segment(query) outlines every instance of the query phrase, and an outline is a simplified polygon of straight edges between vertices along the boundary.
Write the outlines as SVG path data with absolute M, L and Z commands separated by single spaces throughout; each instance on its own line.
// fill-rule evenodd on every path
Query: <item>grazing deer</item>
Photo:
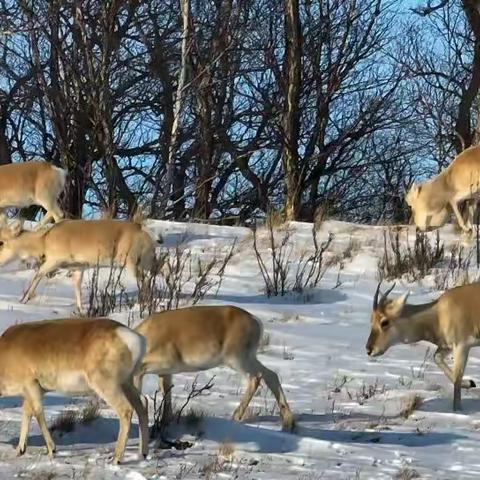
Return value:
M 461 229 L 469 234 L 472 230 L 472 223 L 477 201 L 480 194 L 480 146 L 475 146 L 466 149 L 453 160 L 451 164 L 438 175 L 423 184 L 418 185 L 414 183 L 406 196 L 406 202 L 411 207 L 415 224 L 419 229 L 424 231 L 440 227 L 446 222 L 452 210 Z M 467 200 L 468 208 L 467 221 L 463 219 L 459 209 L 460 204 Z
M 47 275 L 61 268 L 66 268 L 74 271 L 74 280 L 77 309 L 82 311 L 81 286 L 84 269 L 97 266 L 123 266 L 134 275 L 139 283 L 145 271 L 151 271 L 155 262 L 155 243 L 149 234 L 143 230 L 140 222 L 103 219 L 101 220 L 65 220 L 47 229 L 26 232 L 18 221 L 0 229 L 0 266 L 18 258 L 25 260 L 34 258 L 41 264 L 21 301 L 26 303 L 31 299 L 40 281 Z
M 152 314 L 135 329 L 147 339 L 147 351 L 135 382 L 141 392 L 142 379 L 145 374 L 158 374 L 160 378 L 160 386 L 164 394 L 164 408 L 161 421 L 166 421 L 171 415 L 171 376 L 176 373 L 201 371 L 224 365 L 247 376 L 249 380 L 246 393 L 234 413 L 233 418 L 238 421 L 242 420 L 248 406 L 262 379 L 275 396 L 281 415 L 283 428 L 290 432 L 294 427 L 294 417 L 289 407 L 277 374 L 265 367 L 257 358 L 257 352 L 263 331 L 261 322 L 246 311 L 233 306 L 196 306 Z
M 464 372 L 470 348 L 480 345 L 480 283 L 474 283 L 448 290 L 437 299 L 426 304 L 412 305 L 406 303 L 408 293 L 394 299 L 387 298 L 394 285 L 384 294 L 379 299 L 380 283 L 374 295 L 371 323 L 371 332 L 366 345 L 367 354 L 373 357 L 382 355 L 393 345 L 403 343 L 413 343 L 424 340 L 436 345 L 437 349 L 434 355 L 434 360 L 453 384 L 454 388 L 453 410 L 461 410 L 461 388 L 471 388 L 476 386 L 472 380 L 463 379 Z M 451 351 L 454 356 L 454 365 L 452 370 L 447 364 L 445 358 Z
M 148 453 L 148 416 L 139 393 L 133 383 L 133 375 L 138 368 L 145 353 L 146 343 L 142 336 L 123 325 L 110 319 L 100 318 L 88 319 L 73 318 L 67 319 L 39 321 L 15 325 L 7 329 L 0 338 L 0 396 L 22 395 L 24 399 L 22 421 L 17 453 L 21 455 L 26 451 L 28 433 L 32 416 L 36 417 L 45 440 L 49 456 L 53 457 L 55 446 L 44 417 L 43 400 L 44 391 L 57 391 L 67 394 L 79 394 L 95 392 L 115 410 L 120 420 L 120 429 L 113 462 L 118 463 L 122 458 L 128 438 L 133 410 L 138 415 L 140 428 L 140 453 L 144 458 Z
M 33 205 L 39 205 L 47 211 L 37 228 L 44 226 L 52 219 L 56 222 L 61 221 L 64 215 L 58 204 L 58 199 L 65 187 L 67 171 L 42 161 L 32 161 L 14 163 L 0 166 L 0 221 L 5 224 L 6 218 L 4 210 L 9 207 L 16 207 L 21 208 Z

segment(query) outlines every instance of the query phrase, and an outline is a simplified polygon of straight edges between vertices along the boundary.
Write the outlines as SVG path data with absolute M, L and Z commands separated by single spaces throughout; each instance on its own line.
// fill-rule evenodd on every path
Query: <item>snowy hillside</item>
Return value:
M 227 266 L 220 289 L 211 291 L 201 302 L 212 304 L 235 304 L 258 316 L 264 323 L 265 333 L 260 360 L 279 373 L 289 403 L 297 418 L 297 428 L 294 434 L 283 433 L 273 398 L 263 387 L 254 399 L 249 420 L 240 425 L 230 419 L 245 385 L 239 375 L 227 369 L 217 369 L 199 374 L 198 385 L 205 384 L 214 375 L 213 387 L 189 403 L 188 408 L 200 417 L 171 428 L 169 437 L 192 442 L 192 447 L 182 450 L 152 448 L 148 460 L 137 461 L 138 430 L 135 418 L 124 464 L 114 467 L 109 464 L 118 431 L 118 421 L 113 411 L 101 405 L 101 418 L 62 434 L 56 431 L 57 453 L 53 462 L 48 459 L 38 425 L 32 422 L 27 453 L 17 459 L 14 448 L 20 431 L 21 400 L 17 398 L 0 398 L 0 478 L 153 479 L 243 478 L 248 479 L 337 479 L 479 478 L 480 472 L 480 388 L 462 392 L 464 413 L 452 414 L 452 387 L 432 360 L 433 348 L 427 349 L 427 344 L 393 347 L 382 357 L 370 360 L 365 353 L 373 294 L 377 283 L 377 263 L 383 252 L 385 227 L 368 227 L 327 220 L 320 228 L 318 240 L 325 241 L 332 232 L 333 237 L 325 255 L 329 267 L 317 288 L 267 299 L 264 283 L 253 251 L 251 230 L 239 227 L 221 227 L 152 221 L 147 228 L 165 238 L 162 250 L 174 248 L 177 243 L 199 255 L 224 255 L 237 238 L 234 254 Z M 18 301 L 33 273 L 25 265 L 15 264 L 0 269 L 0 331 L 17 322 L 66 317 L 72 314 L 74 301 L 71 281 L 63 273 L 41 284 L 36 298 L 26 306 Z M 445 245 L 445 260 L 420 282 L 398 281 L 393 295 L 412 290 L 411 303 L 419 303 L 436 297 L 442 270 L 448 268 L 449 255 L 458 251 L 458 237 L 449 225 L 441 231 L 440 238 Z M 50 393 L 45 400 L 47 421 L 51 424 L 65 407 L 81 409 L 90 399 L 79 397 L 74 399 Z M 292 262 L 312 247 L 311 224 L 291 224 Z M 178 406 L 184 403 L 195 374 L 174 376 L 173 399 Z M 480 349 L 472 349 L 465 376 L 480 382 Z M 266 256 L 268 247 L 267 231 L 258 232 L 259 250 Z M 145 378 L 144 391 L 153 396 L 157 381 L 154 376 Z M 132 314 L 124 311 L 110 315 L 125 322 L 132 322 Z M 470 278 L 476 278 L 474 259 L 472 255 Z M 128 278 L 128 291 L 135 291 L 135 280 Z M 84 303 L 87 299 L 88 279 L 84 279 Z M 464 256 L 475 246 L 464 244 Z

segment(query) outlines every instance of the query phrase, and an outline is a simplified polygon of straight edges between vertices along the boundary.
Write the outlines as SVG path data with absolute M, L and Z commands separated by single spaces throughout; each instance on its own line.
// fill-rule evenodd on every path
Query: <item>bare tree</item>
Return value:
M 302 64 L 301 66 L 302 53 L 301 49 L 302 39 L 299 5 L 299 0 L 285 0 L 285 40 L 284 85 L 284 109 L 282 121 L 282 136 L 284 140 L 283 151 L 283 162 L 285 173 L 286 194 L 285 207 L 285 216 L 287 220 L 296 220 L 300 209 L 300 194 L 301 190 L 299 152 L 298 152 L 300 128 L 300 101 Z

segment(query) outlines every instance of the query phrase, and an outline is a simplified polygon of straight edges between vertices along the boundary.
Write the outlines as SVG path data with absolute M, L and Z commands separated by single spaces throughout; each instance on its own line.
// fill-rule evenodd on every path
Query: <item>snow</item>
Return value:
M 315 290 L 282 298 L 267 298 L 252 246 L 252 232 L 246 228 L 149 221 L 146 228 L 155 235 L 161 234 L 166 242 L 161 248 L 171 248 L 181 241 L 182 247 L 200 255 L 223 255 L 236 238 L 235 254 L 228 266 L 219 293 L 210 293 L 202 302 L 212 304 L 235 304 L 259 317 L 269 338 L 258 357 L 265 365 L 279 373 L 287 398 L 297 419 L 297 428 L 294 434 L 282 432 L 278 412 L 271 394 L 263 387 L 252 401 L 252 417 L 244 423 L 233 422 L 231 417 L 246 384 L 238 374 L 223 367 L 198 374 L 198 385 L 204 384 L 214 375 L 214 387 L 188 405 L 205 416 L 195 425 L 173 425 L 169 437 L 192 442 L 192 447 L 182 450 L 156 448 L 153 441 L 148 459 L 139 461 L 137 457 L 138 428 L 135 417 L 123 465 L 110 465 L 118 431 L 118 419 L 113 411 L 103 404 L 100 418 L 87 425 L 79 425 L 71 432 L 60 435 L 56 431 L 57 455 L 49 461 L 38 424 L 32 420 L 26 455 L 17 458 L 14 451 L 20 430 L 21 398 L 0 398 L 0 478 L 153 479 L 243 478 L 248 479 L 371 479 L 414 478 L 415 471 L 423 479 L 480 478 L 480 458 L 477 452 L 480 439 L 480 387 L 462 391 L 463 413 L 452 413 L 452 387 L 432 359 L 433 347 L 425 343 L 392 347 L 384 356 L 370 360 L 365 353 L 365 344 L 369 333 L 371 304 L 377 281 L 377 262 L 383 248 L 383 226 L 372 227 L 333 221 L 325 221 L 319 232 L 320 240 L 335 234 L 327 255 L 341 254 L 353 242 L 352 256 L 331 267 Z M 20 263 L 0 268 L 0 332 L 14 323 L 70 316 L 74 309 L 73 287 L 70 279 L 61 274 L 41 284 L 35 299 L 28 305 L 19 304 L 19 300 L 34 272 Z M 439 295 L 431 275 L 416 283 L 398 280 L 392 296 L 411 290 L 410 303 L 425 302 Z M 86 397 L 71 398 L 53 392 L 45 396 L 45 413 L 49 423 L 66 408 L 82 408 L 90 399 Z M 311 224 L 296 223 L 290 225 L 294 261 L 301 252 L 312 248 Z M 174 377 L 173 399 L 178 406 L 183 404 L 196 374 L 181 374 Z M 480 349 L 472 349 L 465 376 L 479 381 Z M 447 226 L 441 230 L 441 238 L 449 248 L 456 243 L 471 245 Z M 402 416 L 402 411 L 416 394 L 424 401 L 407 419 Z M 154 376 L 146 376 L 143 391 L 153 396 L 158 382 Z M 267 252 L 266 234 L 259 230 L 259 241 L 263 254 Z M 128 323 L 129 312 L 120 312 L 111 317 Z M 127 278 L 128 290 L 135 291 L 135 279 Z M 85 279 L 84 302 L 88 297 Z

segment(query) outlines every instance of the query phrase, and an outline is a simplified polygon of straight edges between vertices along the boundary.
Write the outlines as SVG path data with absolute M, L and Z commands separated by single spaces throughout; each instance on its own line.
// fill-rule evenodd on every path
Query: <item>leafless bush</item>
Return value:
M 160 390 L 156 390 L 153 397 L 153 423 L 150 429 L 150 438 L 163 438 L 164 433 L 166 426 L 165 421 L 165 417 L 163 414 L 165 403 L 165 394 L 159 401 Z M 171 391 L 172 387 L 171 385 L 168 390 Z M 169 393 L 168 391 L 164 394 Z
M 381 394 L 385 393 L 386 389 L 386 385 L 380 385 L 377 378 L 373 384 L 368 384 L 362 383 L 362 386 L 356 391 L 355 395 L 358 405 L 364 405 L 365 401 L 371 398 L 377 394 Z
M 205 415 L 203 411 L 191 408 L 187 411 L 187 415 L 183 416 L 183 413 L 193 399 L 203 394 L 211 389 L 214 385 L 213 381 L 215 376 L 211 377 L 207 383 L 201 386 L 198 385 L 198 374 L 193 381 L 188 392 L 186 400 L 175 412 L 173 416 L 175 418 L 177 425 L 184 417 L 185 423 L 191 426 L 201 421 Z M 170 421 L 171 419 L 165 419 L 163 413 L 165 396 L 159 402 L 159 390 L 157 390 L 154 395 L 153 400 L 153 409 L 154 413 L 153 418 L 153 424 L 150 431 L 151 438 L 160 438 L 165 441 L 164 434 L 167 426 L 166 421 Z
M 420 474 L 415 470 L 407 467 L 404 467 L 396 473 L 393 477 L 394 480 L 411 480 L 415 479 L 420 478 Z
M 199 257 L 196 260 L 196 269 L 193 273 L 190 269 L 191 277 L 196 279 L 191 297 L 192 304 L 196 304 L 210 291 L 214 289 L 218 292 L 221 286 L 225 270 L 233 255 L 236 244 L 236 239 L 235 239 L 226 255 L 222 258 L 218 259 L 216 255 L 208 262 L 202 262 Z M 190 267 L 193 265 L 190 262 Z
M 280 210 L 271 209 L 267 211 L 266 218 L 266 224 L 269 224 L 275 227 L 280 227 L 285 224 L 284 217 L 284 216 Z
M 424 358 L 421 364 L 418 368 L 411 366 L 411 374 L 412 378 L 417 379 L 421 379 L 422 381 L 425 377 L 425 372 L 428 366 L 428 362 L 432 360 L 433 360 L 433 352 L 432 352 L 430 347 L 427 347 L 426 351 L 425 352 Z
M 190 407 L 183 416 L 184 422 L 187 427 L 194 428 L 198 427 L 206 415 L 205 411 L 194 407 Z
M 444 257 L 444 245 L 440 241 L 438 230 L 433 245 L 429 240 L 426 234 L 421 232 L 416 232 L 413 248 L 408 242 L 408 237 L 405 246 L 402 245 L 400 234 L 400 229 L 396 228 L 392 232 L 391 228 L 388 232 L 384 231 L 384 248 L 383 255 L 378 262 L 378 276 L 380 280 L 390 280 L 407 275 L 410 281 L 416 281 L 428 274 Z
M 469 271 L 473 256 L 474 249 L 465 249 L 462 245 L 454 244 L 451 248 L 448 257 L 448 263 L 443 268 L 439 268 L 437 271 L 434 279 L 436 289 L 443 290 L 456 286 L 460 286 L 470 282 Z
M 416 410 L 423 404 L 423 398 L 419 395 L 414 393 L 402 400 L 402 408 L 398 415 L 406 419 L 410 417 L 413 413 Z
M 91 401 L 80 410 L 69 409 L 64 411 L 55 418 L 50 428 L 51 432 L 58 431 L 56 432 L 67 433 L 73 431 L 77 424 L 88 424 L 99 418 L 100 408 L 98 401 Z
M 80 412 L 79 417 L 80 423 L 84 424 L 88 424 L 100 417 L 99 416 L 100 408 L 100 403 L 97 401 L 91 401 L 86 405 L 84 406 Z
M 282 358 L 285 360 L 294 360 L 294 354 L 290 351 L 286 345 L 284 345 L 283 350 Z
M 330 210 L 328 201 L 316 207 L 314 215 L 314 228 L 317 232 L 321 227 L 326 220 L 328 220 L 329 214 L 329 210 Z
M 330 263 L 324 261 L 324 255 L 333 240 L 333 234 L 330 233 L 327 239 L 319 245 L 316 229 L 312 229 L 312 235 L 314 250 L 311 255 L 302 255 L 297 266 L 295 277 L 295 281 L 293 287 L 293 291 L 301 293 L 306 289 L 317 287 L 320 281 L 323 277 Z
M 265 285 L 265 291 L 268 297 L 275 296 L 284 296 L 290 291 L 300 293 L 309 288 L 315 288 L 323 277 L 329 265 L 324 259 L 324 255 L 330 245 L 333 238 L 331 233 L 326 241 L 319 243 L 316 228 L 312 227 L 312 237 L 314 249 L 313 253 L 302 253 L 298 261 L 293 284 L 290 280 L 291 262 L 293 247 L 291 240 L 292 231 L 288 228 L 284 230 L 280 239 L 276 241 L 274 224 L 267 221 L 268 247 L 268 254 L 261 254 L 258 243 L 257 228 L 253 229 L 253 247 L 258 265 Z
M 224 457 L 222 454 L 218 453 L 210 457 L 209 461 L 200 469 L 201 476 L 206 480 L 211 480 L 215 478 L 218 478 L 218 474 L 224 472 L 228 472 L 232 470 L 233 462 L 233 456 L 228 458 Z
M 204 260 L 190 250 L 182 248 L 181 243 L 177 244 L 173 251 L 163 253 L 158 256 L 153 270 L 142 279 L 138 299 L 141 316 L 157 311 L 175 309 L 182 304 L 195 305 L 206 296 L 209 292 L 220 289 L 226 267 L 233 256 L 236 244 L 236 239 L 229 248 L 225 255 L 221 257 L 214 253 L 210 259 Z M 185 290 L 191 285 L 191 293 L 187 296 Z
M 267 268 L 264 258 L 260 252 L 258 246 L 257 227 L 253 228 L 253 246 L 257 261 L 259 267 L 265 284 L 265 291 L 268 297 L 273 296 L 284 296 L 288 289 L 287 283 L 288 281 L 288 275 L 290 268 L 290 258 L 293 248 L 292 244 L 289 242 L 291 235 L 291 230 L 287 228 L 284 232 L 280 241 L 275 240 L 274 229 L 274 223 L 267 221 L 268 243 L 270 251 L 271 269 Z
M 122 282 L 122 276 L 125 269 L 123 266 L 118 268 L 112 264 L 107 269 L 101 267 L 98 263 L 92 270 L 88 285 L 89 289 L 87 316 L 92 317 L 109 315 L 112 311 L 120 311 L 123 309 L 132 308 L 135 301 L 129 298 L 125 285 Z M 108 274 L 107 278 L 105 282 L 100 279 L 100 272 L 107 270 Z
M 25 469 L 21 469 L 16 472 L 14 478 L 19 478 L 33 480 L 49 480 L 60 479 L 65 478 L 61 474 L 55 471 L 39 470 L 41 469 L 36 468 L 32 470 L 31 464 Z M 75 472 L 73 475 L 75 476 Z
M 68 409 L 63 411 L 57 416 L 55 418 L 52 423 L 50 427 L 50 431 L 55 432 L 67 433 L 73 431 L 77 422 L 78 418 L 78 413 L 76 410 Z
M 195 398 L 202 395 L 206 392 L 210 390 L 214 385 L 213 381 L 215 376 L 211 377 L 205 385 L 198 386 L 198 374 L 193 381 L 190 387 L 187 397 L 185 401 L 176 412 L 176 422 L 180 423 L 181 418 L 184 411 L 191 401 Z

